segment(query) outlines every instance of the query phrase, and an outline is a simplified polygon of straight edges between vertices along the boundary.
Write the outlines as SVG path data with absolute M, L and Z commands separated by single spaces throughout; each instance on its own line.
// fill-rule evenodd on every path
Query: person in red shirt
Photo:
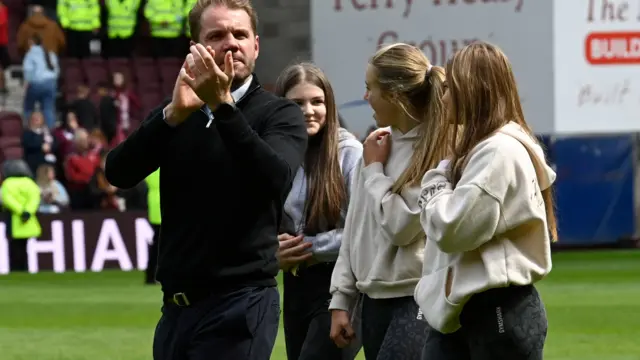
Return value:
M 95 207 L 89 186 L 92 178 L 100 161 L 99 155 L 90 150 L 89 133 L 84 129 L 80 128 L 75 131 L 74 143 L 75 147 L 74 151 L 66 158 L 64 166 L 66 180 L 71 202 L 71 208 L 74 210 L 87 209 L 91 209 Z
M 6 86 L 5 81 L 4 70 L 11 64 L 11 60 L 9 56 L 8 48 L 9 36 L 8 37 L 9 29 L 8 25 L 9 17 L 9 13 L 8 9 L 1 0 L 0 1 L 0 92 L 6 93 Z

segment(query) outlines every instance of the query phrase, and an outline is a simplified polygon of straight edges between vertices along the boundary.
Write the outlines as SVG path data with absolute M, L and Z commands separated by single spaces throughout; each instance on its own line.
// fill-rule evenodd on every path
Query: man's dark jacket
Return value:
M 246 286 L 275 286 L 279 268 L 276 257 L 278 247 L 277 234 L 283 205 L 297 170 L 303 161 L 307 145 L 306 121 L 298 105 L 264 90 L 254 74 L 250 88 L 236 104 L 237 108 L 222 106 L 214 110 L 212 122 L 203 108 L 191 114 L 185 122 L 173 128 L 163 120 L 163 109 L 169 101 L 156 108 L 126 140 L 111 151 L 106 160 L 106 175 L 109 182 L 119 188 L 132 188 L 160 166 L 160 192 L 162 217 L 157 278 L 166 294 L 205 290 L 218 291 Z

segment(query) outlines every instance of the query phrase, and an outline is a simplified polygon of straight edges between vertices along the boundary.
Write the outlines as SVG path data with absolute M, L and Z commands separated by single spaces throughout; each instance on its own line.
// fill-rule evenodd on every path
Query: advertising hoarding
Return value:
M 443 65 L 457 49 L 475 40 L 485 40 L 496 44 L 503 49 L 513 64 L 527 120 L 538 134 L 583 134 L 640 131 L 640 34 L 640 0 L 428 0 L 424 1 L 402 0 L 311 0 L 313 60 L 326 71 L 333 85 L 341 112 L 355 132 L 362 132 L 373 123 L 368 104 L 362 100 L 364 93 L 364 75 L 368 59 L 380 45 L 396 42 L 406 42 L 419 46 L 434 64 Z
M 145 270 L 148 259 L 148 246 L 152 241 L 154 232 L 143 212 L 96 212 L 94 213 L 67 213 L 52 215 L 38 215 L 43 232 L 39 239 L 29 239 L 27 244 L 28 268 L 29 273 L 37 273 L 43 270 L 59 273 L 92 271 L 97 272 L 107 269 L 117 269 L 125 271 L 138 270 Z M 0 222 L 0 275 L 7 274 L 11 271 L 9 259 L 7 229 L 5 223 Z

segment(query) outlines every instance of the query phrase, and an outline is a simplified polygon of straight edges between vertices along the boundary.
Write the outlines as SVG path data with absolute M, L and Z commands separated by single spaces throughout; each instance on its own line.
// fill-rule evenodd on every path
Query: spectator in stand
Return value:
M 113 77 L 114 98 L 115 98 L 118 110 L 118 124 L 117 128 L 118 136 L 122 137 L 121 133 L 126 136 L 129 132 L 131 128 L 131 122 L 135 115 L 139 115 L 142 109 L 139 99 L 132 89 L 127 84 L 123 74 L 119 72 L 114 72 Z M 118 139 L 117 143 L 111 145 L 114 146 L 125 139 Z
M 80 128 L 76 130 L 74 142 L 75 147 L 74 152 L 69 155 L 65 161 L 64 167 L 70 199 L 71 207 L 74 210 L 85 210 L 94 208 L 89 184 L 99 164 L 99 158 L 90 150 L 89 133 L 84 129 Z
M 103 153 L 109 150 L 107 141 L 105 136 L 100 129 L 95 128 L 89 132 L 89 151 L 96 159 L 101 159 Z
M 57 157 L 60 159 L 66 159 L 69 154 L 73 151 L 74 139 L 75 132 L 79 127 L 77 116 L 74 111 L 68 111 L 65 117 L 65 121 L 58 127 L 53 131 L 53 135 L 57 146 Z
M 56 163 L 55 169 L 60 181 L 64 184 L 66 184 L 66 180 L 64 172 L 64 161 L 73 150 L 74 144 L 74 136 L 75 132 L 79 127 L 76 114 L 72 111 L 68 111 L 65 115 L 65 121 L 53 131 L 53 134 L 57 148 L 56 156 L 58 160 Z
M 71 57 L 82 58 L 91 56 L 90 44 L 92 40 L 99 35 L 101 24 L 100 4 L 98 0 L 58 0 L 57 7 L 57 12 L 60 23 L 66 34 L 67 44 L 67 55 Z
M 89 130 L 99 127 L 99 116 L 97 108 L 90 98 L 91 90 L 87 85 L 83 84 L 78 86 L 76 95 L 76 99 L 69 104 L 69 108 L 76 114 L 79 126 Z
M 45 163 L 55 164 L 57 159 L 55 155 L 57 149 L 57 145 L 54 138 L 44 123 L 43 116 L 41 112 L 33 112 L 30 117 L 28 127 L 23 131 L 22 140 L 22 144 L 24 151 L 24 158 L 30 168 L 32 173 L 35 173 L 37 168 L 41 165 Z
M 24 102 L 24 115 L 27 119 L 35 109 L 36 103 L 39 103 L 47 125 L 51 130 L 55 127 L 56 119 L 56 112 L 55 105 L 57 93 L 57 83 L 60 71 L 57 55 L 53 52 L 45 50 L 42 45 L 42 39 L 37 34 L 32 37 L 30 47 L 23 61 L 23 70 L 26 92 Z
M 41 201 L 39 209 L 39 213 L 50 213 L 48 214 L 59 213 L 69 205 L 69 196 L 64 186 L 57 180 L 54 166 L 47 164 L 43 164 L 38 167 L 36 174 L 36 182 L 40 188 L 41 196 Z
M 43 8 L 43 12 L 45 16 L 46 16 L 53 21 L 57 23 L 58 22 L 58 18 L 56 10 L 57 0 L 27 0 L 27 2 L 30 7 L 39 6 Z
M 0 1 L 0 93 L 7 93 L 6 84 L 5 80 L 4 71 L 11 63 L 8 51 L 9 35 L 8 36 L 9 30 L 8 22 L 9 20 L 9 14 L 8 9 L 1 0 Z
M 31 14 L 20 26 L 17 33 L 17 44 L 19 52 L 23 55 L 29 50 L 30 44 L 30 40 L 37 34 L 42 40 L 42 45 L 46 50 L 51 51 L 59 55 L 64 49 L 66 42 L 64 34 L 59 25 L 53 20 L 46 16 L 43 6 L 36 5 L 31 8 Z
M 118 125 L 118 109 L 113 89 L 111 84 L 106 82 L 101 82 L 98 86 L 99 105 L 100 129 L 106 138 L 108 144 L 116 137 Z
M 41 234 L 41 227 L 35 215 L 40 205 L 41 196 L 39 187 L 32 179 L 32 173 L 26 163 L 22 160 L 8 160 L 3 165 L 3 171 L 5 178 L 0 189 L 0 196 L 2 200 L 3 207 L 10 213 L 10 221 L 6 221 L 10 229 L 6 232 L 10 234 L 9 251 L 10 267 L 11 271 L 27 271 L 27 240 L 33 237 L 39 237 Z

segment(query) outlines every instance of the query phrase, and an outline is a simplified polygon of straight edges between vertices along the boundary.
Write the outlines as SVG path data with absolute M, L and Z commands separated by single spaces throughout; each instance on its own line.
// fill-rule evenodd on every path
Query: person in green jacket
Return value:
M 27 240 L 31 238 L 38 238 L 41 234 L 41 226 L 36 216 L 36 212 L 40 206 L 41 196 L 40 188 L 32 178 L 32 174 L 26 162 L 22 160 L 8 160 L 3 165 L 3 172 L 5 179 L 0 188 L 0 196 L 4 210 L 10 215 L 10 221 L 7 221 L 8 227 L 7 233 L 10 234 L 9 250 L 10 266 L 11 271 L 27 271 Z
M 148 219 L 154 231 L 152 243 L 149 245 L 148 258 L 148 262 L 145 275 L 145 284 L 156 284 L 155 276 L 157 265 L 158 251 L 161 222 L 160 195 L 160 169 L 158 169 L 148 176 L 145 180 L 148 190 L 147 194 L 148 198 Z

